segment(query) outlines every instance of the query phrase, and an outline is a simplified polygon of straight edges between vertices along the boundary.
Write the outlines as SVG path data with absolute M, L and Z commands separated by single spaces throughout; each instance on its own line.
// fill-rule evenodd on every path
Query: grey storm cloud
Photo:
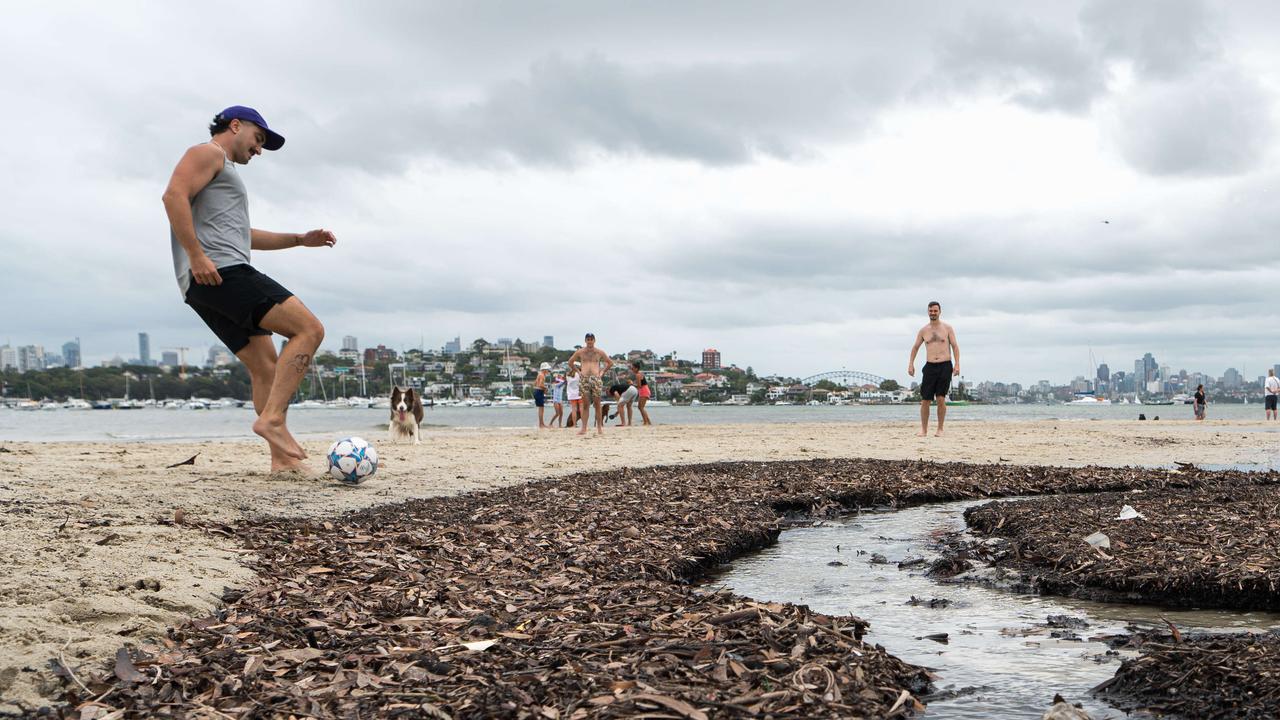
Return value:
M 1272 99 L 1260 80 L 1228 66 L 1218 66 L 1177 80 L 1144 84 L 1117 102 L 1117 114 L 1111 135 L 1125 160 L 1139 170 L 1154 175 L 1219 176 L 1239 174 L 1260 167 L 1275 136 Z
M 1016 16 L 973 15 L 958 28 L 941 34 L 936 55 L 934 73 L 921 82 L 924 89 L 935 89 L 955 95 L 967 95 L 979 91 L 1000 95 L 1015 103 L 1036 110 L 1086 111 L 1094 99 L 1106 91 L 1105 71 L 1097 57 L 1086 48 L 1073 28 L 1048 27 L 1029 18 Z
M 1126 2 L 1095 0 L 1085 5 L 1080 14 L 1080 22 L 1090 43 L 1104 57 L 1129 60 L 1140 75 L 1160 79 L 1170 79 L 1186 74 L 1204 63 L 1214 61 L 1222 55 L 1222 47 L 1215 15 L 1202 0 L 1133 0 Z
M 461 163 L 571 166 L 601 153 L 694 160 L 709 165 L 742 164 L 760 156 L 787 158 L 806 155 L 826 140 L 853 138 L 894 94 L 884 75 L 870 66 L 838 68 L 804 64 L 766 63 L 632 66 L 594 54 L 575 59 L 554 55 L 532 62 L 526 75 L 486 86 L 478 99 L 466 102 L 433 101 L 420 98 L 373 116 L 361 108 L 331 123 L 336 126 L 369 125 L 379 136 L 378 146 L 340 142 L 320 152 L 320 158 L 372 168 L 401 165 L 413 155 L 430 155 Z

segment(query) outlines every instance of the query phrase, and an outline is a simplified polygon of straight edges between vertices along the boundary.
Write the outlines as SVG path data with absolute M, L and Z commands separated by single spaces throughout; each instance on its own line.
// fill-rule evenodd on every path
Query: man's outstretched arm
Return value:
M 251 229 L 251 249 L 256 250 L 277 250 L 300 246 L 311 247 L 331 247 L 336 244 L 336 236 L 330 231 L 322 229 L 317 229 L 302 233 L 280 233 L 256 229 Z
M 949 342 L 954 359 L 953 368 L 953 375 L 956 376 L 960 375 L 960 349 L 955 334 L 955 333 L 953 328 L 949 330 Z

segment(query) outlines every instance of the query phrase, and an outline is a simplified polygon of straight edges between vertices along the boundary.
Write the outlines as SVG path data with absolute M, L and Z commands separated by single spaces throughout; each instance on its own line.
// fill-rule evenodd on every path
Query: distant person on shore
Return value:
M 926 363 L 923 369 L 920 387 L 921 401 L 921 430 L 918 437 L 927 437 L 931 401 L 937 400 L 937 429 L 935 436 L 943 436 L 946 411 L 946 399 L 952 377 L 960 375 L 960 353 L 954 330 L 950 325 L 940 320 L 941 306 L 937 301 L 931 301 L 927 307 L 929 323 L 919 330 L 910 354 L 907 375 L 914 377 L 916 356 L 922 343 L 926 346 Z
M 549 363 L 543 362 L 540 367 L 535 378 L 534 384 L 533 397 L 537 412 L 539 429 L 545 429 L 547 426 L 544 420 L 545 407 L 546 401 L 546 380 L 547 374 L 551 367 Z
M 1277 417 L 1277 399 L 1280 398 L 1280 378 L 1276 377 L 1274 369 L 1270 369 L 1264 384 L 1264 390 L 1266 419 L 1274 421 Z
M 614 365 L 607 353 L 595 346 L 596 339 L 594 333 L 585 333 L 585 347 L 580 348 L 570 357 L 570 362 L 580 361 L 580 384 L 582 427 L 579 434 L 586 434 L 592 407 L 595 412 L 597 434 L 603 434 L 604 424 L 601 407 L 603 387 L 603 375 Z
M 572 428 L 577 424 L 581 409 L 580 386 L 580 379 L 577 363 L 570 361 L 565 380 L 565 392 L 567 401 L 569 405 L 569 413 L 565 421 L 565 427 Z
M 566 382 L 564 377 L 558 374 L 553 376 L 552 387 L 552 401 L 554 410 L 553 415 L 548 421 L 548 426 L 560 427 L 563 421 L 563 407 L 565 396 L 565 390 Z
M 253 405 L 258 416 L 251 429 L 269 444 L 272 472 L 300 468 L 307 454 L 287 428 L 286 417 L 289 402 L 307 371 L 324 336 L 324 326 L 294 294 L 250 265 L 250 250 L 277 250 L 296 247 L 331 247 L 337 242 L 334 233 L 321 228 L 302 233 L 276 233 L 250 227 L 247 190 L 236 168 L 266 150 L 280 150 L 286 139 L 270 129 L 260 114 L 252 108 L 232 105 L 215 116 L 209 128 L 211 140 L 188 149 L 178 163 L 162 196 L 171 231 L 171 247 L 176 278 L 183 298 L 217 336 L 245 365 L 251 377 Z M 283 334 L 289 341 L 278 358 L 271 333 Z
M 1203 384 L 1199 384 L 1194 394 L 1194 416 L 1197 421 L 1204 421 L 1206 413 L 1206 395 Z
M 645 408 L 647 403 L 651 396 L 651 390 L 646 377 L 641 368 L 639 361 L 634 361 L 630 364 L 634 375 L 634 385 L 638 387 L 638 409 L 642 417 L 642 421 L 643 425 L 648 426 L 652 424 Z
M 610 395 L 616 400 L 616 413 L 619 420 L 618 426 L 628 426 L 633 424 L 634 413 L 633 404 L 639 393 L 636 387 L 627 379 L 613 384 L 610 388 Z

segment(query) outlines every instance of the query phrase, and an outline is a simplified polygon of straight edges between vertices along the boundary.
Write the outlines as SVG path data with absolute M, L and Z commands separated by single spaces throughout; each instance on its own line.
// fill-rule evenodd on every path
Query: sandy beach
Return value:
M 566 430 L 429 430 L 421 446 L 393 445 L 372 434 L 383 461 L 379 472 L 366 484 L 352 489 L 320 477 L 325 441 L 306 441 L 316 478 L 279 481 L 261 470 L 266 463 L 259 444 L 250 441 L 173 444 L 0 442 L 1 561 L 6 567 L 0 582 L 0 710 L 14 710 L 14 703 L 47 704 L 48 660 L 62 655 L 70 665 L 109 659 L 121 645 L 156 635 L 190 617 L 205 616 L 217 606 L 224 588 L 251 586 L 254 575 L 241 564 L 246 552 L 218 530 L 218 525 L 253 516 L 326 516 L 375 505 L 502 486 L 581 471 L 718 461 L 835 458 L 913 459 L 1039 465 L 1167 465 L 1176 461 L 1208 465 L 1271 463 L 1274 457 L 1258 422 L 1167 422 L 1051 421 L 1032 423 L 953 423 L 946 437 L 916 438 L 913 423 L 848 423 L 693 426 L 609 429 L 604 436 L 581 438 Z M 166 468 L 195 455 L 195 464 Z

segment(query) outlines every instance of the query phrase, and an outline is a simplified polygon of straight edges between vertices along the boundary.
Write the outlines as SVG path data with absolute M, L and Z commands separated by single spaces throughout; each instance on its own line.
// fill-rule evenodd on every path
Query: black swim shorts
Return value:
M 533 392 L 533 397 L 536 407 L 545 407 L 545 390 L 536 387 Z
M 238 264 L 217 269 L 223 281 L 221 285 L 203 285 L 191 280 L 185 300 L 232 353 L 237 353 L 247 345 L 251 336 L 272 334 L 258 324 L 264 315 L 276 305 L 285 301 L 293 294 L 271 278 L 246 264 Z
M 937 397 L 948 395 L 953 371 L 952 364 L 950 360 L 941 362 L 927 362 L 923 369 L 920 390 L 922 400 L 932 400 Z
M 1274 395 L 1265 395 L 1265 405 L 1264 410 L 1269 410 L 1273 411 L 1277 410 L 1277 398 L 1280 396 Z

